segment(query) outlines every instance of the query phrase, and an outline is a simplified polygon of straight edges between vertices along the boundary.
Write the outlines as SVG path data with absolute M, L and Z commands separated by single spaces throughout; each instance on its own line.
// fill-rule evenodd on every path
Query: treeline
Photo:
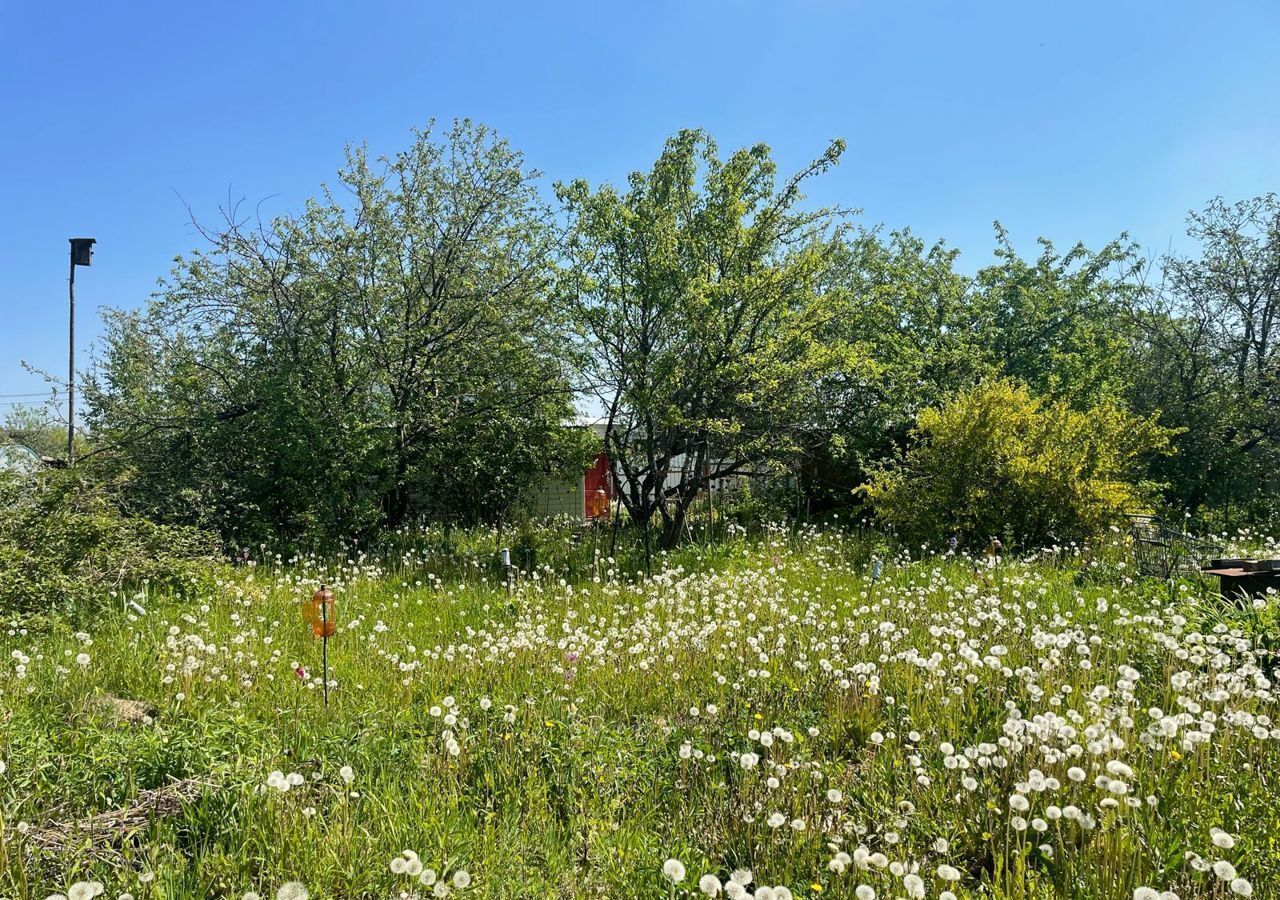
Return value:
M 995 261 L 974 273 L 962 270 L 955 248 L 859 225 L 843 210 L 805 205 L 803 187 L 837 163 L 845 146 L 838 140 L 800 173 L 781 175 L 763 144 L 722 155 L 708 134 L 691 130 L 672 137 L 650 171 L 634 173 L 621 188 L 560 182 L 550 198 L 520 153 L 486 128 L 461 121 L 441 136 L 426 129 L 403 154 L 376 161 L 352 149 L 337 182 L 296 213 L 264 222 L 230 208 L 143 309 L 111 312 L 88 391 L 90 448 L 85 460 L 135 516 L 208 528 L 233 543 L 334 541 L 421 520 L 492 521 L 512 516 L 546 478 L 580 469 L 596 449 L 583 430 L 566 427 L 578 409 L 601 413 L 623 508 L 633 521 L 673 544 L 708 480 L 767 471 L 795 476 L 810 510 L 881 511 L 923 539 L 977 541 L 1001 526 L 1017 540 L 1072 539 L 1127 505 L 1155 504 L 1201 516 L 1230 509 L 1237 523 L 1275 515 L 1280 484 L 1280 204 L 1272 194 L 1232 205 L 1217 199 L 1188 219 L 1197 252 L 1148 261 L 1126 236 L 1099 248 L 1041 246 L 1036 258 L 1021 257 L 997 225 Z

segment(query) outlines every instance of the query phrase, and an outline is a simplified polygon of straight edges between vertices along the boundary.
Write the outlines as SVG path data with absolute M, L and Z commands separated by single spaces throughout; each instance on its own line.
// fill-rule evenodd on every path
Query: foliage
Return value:
M 908 540 L 940 546 L 953 535 L 970 548 L 984 545 L 994 536 L 1009 538 L 1026 547 L 1090 539 L 1127 512 L 1142 509 L 1145 492 L 1133 480 L 1145 456 L 1165 450 L 1171 432 L 1151 420 L 1133 415 L 1116 405 L 1105 402 L 1085 411 L 1073 409 L 1067 402 L 1039 400 L 1024 386 L 1005 379 L 994 379 L 959 394 L 942 407 L 920 412 L 912 445 L 901 465 L 879 469 L 865 490 L 880 517 L 898 528 Z
M 826 276 L 842 307 L 824 327 L 823 343 L 846 348 L 841 365 L 826 373 L 819 386 L 821 401 L 819 427 L 806 452 L 806 486 L 818 509 L 849 504 L 850 491 L 865 482 L 869 468 L 903 451 L 916 415 L 989 376 L 1005 376 L 1024 382 L 1038 395 L 1066 400 L 1079 409 L 1123 397 L 1133 350 L 1124 314 L 1136 295 L 1134 252 L 1121 240 L 1094 252 L 1079 244 L 1063 255 L 1042 238 L 1040 255 L 1032 261 L 1019 257 L 1002 226 L 996 225 L 996 262 L 967 278 L 956 270 L 958 253 L 941 242 L 930 246 L 907 230 L 884 237 L 878 229 L 863 229 L 842 243 Z
M 189 528 L 159 525 L 142 518 L 123 516 L 104 486 L 85 477 L 81 471 L 47 470 L 34 478 L 0 474 L 0 611 L 7 613 L 69 613 L 76 617 L 104 608 L 114 596 L 124 597 L 124 590 L 149 583 L 157 587 L 177 585 L 201 568 L 196 561 L 214 554 L 216 542 L 208 535 Z
M 1132 343 L 1125 314 L 1138 294 L 1136 249 L 1123 237 L 1094 252 L 1079 243 L 1062 255 L 1048 239 L 1040 238 L 1041 254 L 1033 261 L 1023 260 L 1013 248 L 1004 229 L 997 224 L 996 263 L 980 270 L 973 283 L 971 305 L 976 326 L 975 342 L 992 370 L 1027 385 L 1036 395 L 1064 400 L 1079 410 L 1122 398 L 1131 372 Z
M 363 148 L 351 150 L 339 178 L 345 197 L 326 189 L 302 211 L 255 227 L 229 213 L 223 230 L 203 232 L 211 247 L 177 263 L 172 278 L 144 311 L 111 313 L 97 376 L 89 386 L 90 422 L 118 471 L 129 474 L 128 498 L 137 510 L 163 520 L 200 524 L 238 543 L 329 541 L 426 516 L 451 521 L 492 521 L 549 472 L 582 462 L 581 438 L 561 426 L 571 412 L 566 346 L 549 298 L 552 238 L 547 216 L 522 157 L 485 128 L 459 121 L 441 141 L 422 131 L 409 149 L 375 167 Z
M 1132 396 L 1136 408 L 1161 411 L 1162 419 L 1183 429 L 1175 439 L 1178 454 L 1156 462 L 1155 472 L 1170 483 L 1172 501 L 1196 513 L 1203 504 L 1220 508 L 1234 505 L 1240 522 L 1268 516 L 1280 491 L 1280 326 L 1280 200 L 1272 193 L 1233 204 L 1216 199 L 1188 218 L 1188 236 L 1201 243 L 1200 256 L 1168 256 L 1163 262 L 1163 282 L 1134 313 L 1142 338 L 1142 364 L 1134 373 Z
M 897 231 L 885 238 L 878 229 L 861 229 L 838 246 L 826 276 L 830 294 L 839 299 L 839 311 L 823 324 L 820 339 L 825 345 L 845 348 L 838 365 L 823 373 L 817 388 L 820 400 L 814 430 L 805 446 L 803 483 L 807 494 L 818 509 L 849 506 L 851 490 L 864 482 L 869 467 L 901 450 L 919 410 L 942 402 L 952 392 L 977 381 L 988 369 L 978 337 L 966 279 L 954 269 L 958 252 L 940 243 L 930 246 L 908 231 Z
M 66 425 L 56 421 L 52 410 L 47 406 L 43 408 L 19 405 L 11 409 L 0 429 L 0 444 L 8 440 L 25 446 L 43 458 L 63 459 L 66 455 Z M 78 455 L 86 450 L 82 435 L 77 434 L 75 448 Z
M 565 289 L 587 347 L 585 383 L 607 412 L 606 446 L 625 510 L 645 531 L 656 514 L 661 520 L 664 547 L 679 539 L 689 507 L 712 479 L 759 471 L 792 456 L 814 413 L 816 379 L 833 361 L 832 349 L 817 340 L 820 328 L 834 312 L 834 302 L 822 289 L 823 278 L 840 243 L 834 210 L 799 211 L 803 181 L 835 165 L 845 145 L 838 140 L 810 166 L 780 184 L 768 148 L 760 144 L 720 158 L 715 143 L 702 131 L 683 131 L 670 139 L 650 172 L 632 174 L 625 194 L 607 186 L 593 191 L 582 181 L 558 187 L 573 224 Z

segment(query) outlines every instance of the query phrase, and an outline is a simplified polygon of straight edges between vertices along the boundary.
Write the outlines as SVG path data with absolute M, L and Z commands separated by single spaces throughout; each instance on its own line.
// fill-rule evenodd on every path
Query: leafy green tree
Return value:
M 178 262 L 172 276 L 145 311 L 111 313 L 97 377 L 89 387 L 90 420 L 112 463 L 132 473 L 131 503 L 151 515 L 210 526 L 239 541 L 346 537 L 398 526 L 417 516 L 470 520 L 496 518 L 550 471 L 578 459 L 578 438 L 561 426 L 571 412 L 566 333 L 550 300 L 554 238 L 548 211 L 520 154 L 485 128 L 463 121 L 439 141 L 426 129 L 407 151 L 374 165 L 363 148 L 349 150 L 338 193 L 327 188 L 300 213 L 257 224 L 230 214 L 220 230 L 203 230 L 210 247 Z
M 1170 255 L 1163 262 L 1163 280 L 1136 317 L 1142 338 L 1143 362 L 1134 379 L 1133 401 L 1140 409 L 1162 410 L 1164 420 L 1184 428 L 1175 440 L 1177 455 L 1157 462 L 1157 471 L 1170 482 L 1172 499 L 1190 509 L 1233 504 L 1245 514 L 1249 505 L 1274 508 L 1280 489 L 1276 474 L 1280 469 L 1280 200 L 1272 193 L 1234 204 L 1215 198 L 1204 210 L 1189 214 L 1188 235 L 1200 243 L 1199 256 Z
M 870 465 L 896 455 L 903 448 L 919 410 L 939 403 L 956 390 L 974 383 L 990 369 L 980 344 L 967 279 L 954 269 L 958 252 L 940 243 L 929 246 L 909 231 L 894 232 L 886 237 L 877 229 L 859 229 L 836 247 L 825 277 L 827 294 L 838 304 L 836 313 L 825 321 L 819 339 L 827 346 L 841 349 L 837 365 L 822 374 L 817 387 L 819 397 L 817 427 L 805 446 L 804 489 L 819 509 L 849 504 L 851 490 L 864 482 Z
M 849 502 L 849 491 L 864 482 L 870 465 L 898 456 L 905 449 L 916 415 L 989 377 L 1008 376 L 1024 382 L 1038 395 L 1065 399 L 1082 409 L 1123 395 L 1132 357 L 1127 315 L 1138 289 L 1133 249 L 1119 240 L 1094 253 L 1079 244 L 1063 255 L 1044 239 L 1037 259 L 1026 261 L 1014 250 L 1005 231 L 997 224 L 996 262 L 967 277 L 956 270 L 958 252 L 940 243 L 929 246 L 906 230 L 883 237 L 877 229 L 859 231 L 842 245 L 827 276 L 842 310 L 828 322 L 824 342 L 845 347 L 841 366 L 826 375 L 820 385 L 822 426 L 807 452 L 807 491 L 827 504 Z
M 1079 409 L 1122 397 L 1131 374 L 1129 311 L 1139 291 L 1140 262 L 1133 246 L 1123 237 L 1094 252 L 1079 243 L 1062 255 L 1048 239 L 1040 238 L 1041 254 L 1033 261 L 1024 260 L 1013 248 L 1003 227 L 997 223 L 996 263 L 979 270 L 972 286 L 972 312 L 978 333 L 977 344 L 993 369 L 1028 386 L 1037 394 L 1066 400 Z
M 670 139 L 650 172 L 632 174 L 625 194 L 607 186 L 594 190 L 582 181 L 558 186 L 572 223 L 565 288 L 587 349 L 584 387 L 598 398 L 608 417 L 606 444 L 623 505 L 647 535 L 654 516 L 660 519 L 664 546 L 679 540 L 690 505 L 711 480 L 750 473 L 793 458 L 801 436 L 813 423 L 816 379 L 832 362 L 832 351 L 816 338 L 836 306 L 821 287 L 839 243 L 838 213 L 831 210 L 800 211 L 802 183 L 836 164 L 845 144 L 838 141 L 806 169 L 779 183 L 768 148 L 760 144 L 720 158 L 715 144 L 703 131 L 683 131 Z
M 993 536 L 1008 536 L 1025 546 L 1089 539 L 1127 512 L 1142 509 L 1147 492 L 1140 483 L 1144 456 L 1165 450 L 1170 433 L 1152 418 L 1138 417 L 1109 400 L 1083 411 L 1065 402 L 1038 399 L 1024 386 L 1008 379 L 994 379 L 962 392 L 941 407 L 920 412 L 912 446 L 901 465 L 881 467 L 864 490 L 882 520 L 897 527 L 910 541 L 940 546 L 953 535 L 970 548 L 983 545 Z
M 13 441 L 29 448 L 43 457 L 53 459 L 66 459 L 66 421 L 60 422 L 51 405 L 40 407 L 21 405 L 15 407 L 9 412 L 0 428 L 0 442 Z M 76 432 L 77 453 L 82 454 L 87 450 L 82 433 Z

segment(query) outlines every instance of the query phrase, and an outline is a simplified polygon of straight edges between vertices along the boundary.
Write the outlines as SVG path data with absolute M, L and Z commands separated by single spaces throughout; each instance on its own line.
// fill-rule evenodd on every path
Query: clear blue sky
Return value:
M 100 330 L 96 308 L 142 303 L 175 255 L 197 244 L 182 199 L 208 218 L 228 196 L 271 200 L 268 211 L 297 209 L 340 164 L 344 143 L 366 140 L 375 153 L 403 148 L 414 125 L 466 115 L 502 131 L 550 179 L 615 180 L 652 162 L 665 136 L 684 126 L 705 126 L 725 149 L 764 140 L 787 170 L 800 166 L 838 135 L 850 143 L 842 164 L 809 191 L 813 200 L 860 206 L 867 222 L 906 227 L 959 247 L 970 270 L 990 259 L 992 220 L 1004 221 L 1019 247 L 1033 253 L 1035 236 L 1098 244 L 1126 230 L 1155 253 L 1177 245 L 1186 210 L 1218 194 L 1234 199 L 1280 188 L 1280 4 L 1275 1 L 925 2 L 842 0 L 655 0 L 518 3 L 343 2 L 90 3 L 6 1 L 0 7 L 0 395 L 44 390 L 21 362 L 65 373 L 67 237 L 98 238 L 94 267 L 78 271 L 81 362 Z

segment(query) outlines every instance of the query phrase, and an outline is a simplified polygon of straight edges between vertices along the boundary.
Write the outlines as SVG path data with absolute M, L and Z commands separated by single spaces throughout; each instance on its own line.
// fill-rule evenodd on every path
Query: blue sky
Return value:
M 990 260 L 992 220 L 1001 219 L 1020 248 L 1033 253 L 1035 236 L 1099 244 L 1126 230 L 1154 253 L 1179 246 L 1185 212 L 1219 193 L 1234 200 L 1280 187 L 1280 2 L 1254 2 L 909 2 L 694 0 L 684 2 L 396 3 L 0 3 L 0 198 L 0 415 L 23 393 L 45 390 L 21 363 L 65 372 L 67 237 L 96 236 L 95 265 L 77 274 L 80 363 L 100 330 L 96 308 L 143 303 L 175 255 L 198 244 L 183 202 L 208 219 L 231 194 L 279 211 L 298 208 L 340 165 L 344 143 L 364 141 L 379 154 L 404 148 L 413 126 L 467 115 L 502 131 L 550 181 L 575 177 L 616 182 L 651 163 L 667 134 L 687 125 L 709 128 L 724 149 L 761 141 L 771 144 L 784 170 L 801 166 L 838 135 L 850 143 L 840 167 L 812 185 L 811 199 L 860 207 L 864 222 L 911 229 L 959 247 L 970 270 Z

